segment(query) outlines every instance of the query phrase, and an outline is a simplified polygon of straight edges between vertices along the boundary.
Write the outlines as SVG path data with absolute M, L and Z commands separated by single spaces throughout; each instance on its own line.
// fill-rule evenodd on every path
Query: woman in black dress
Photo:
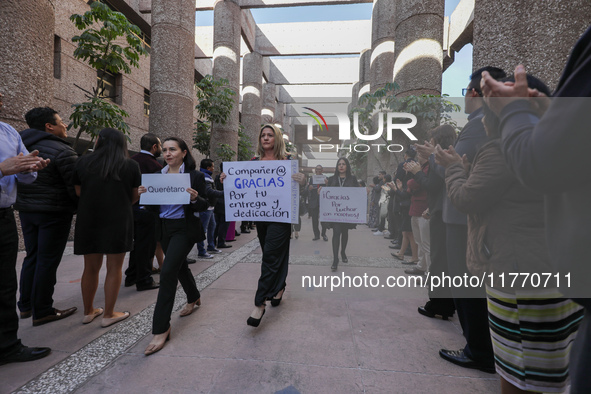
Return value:
M 206 186 L 203 172 L 196 171 L 196 164 L 186 143 L 181 139 L 174 137 L 169 137 L 163 140 L 162 153 L 167 165 L 161 170 L 162 174 L 169 174 L 190 173 L 191 187 L 186 190 L 190 195 L 190 203 L 185 205 L 167 205 L 153 206 L 159 215 L 159 221 L 157 225 L 157 235 L 160 240 L 165 256 L 160 277 L 160 285 L 153 318 L 153 339 L 145 350 L 145 355 L 150 355 L 162 349 L 169 338 L 171 330 L 170 319 L 173 308 L 178 281 L 187 295 L 187 303 L 180 313 L 180 317 L 190 315 L 195 307 L 201 305 L 200 296 L 195 280 L 189 267 L 186 258 L 195 243 L 205 239 L 202 223 L 194 213 L 207 210 L 209 204 L 202 196 L 206 196 Z M 143 186 L 139 186 L 139 194 L 145 193 L 147 189 Z
M 120 287 L 125 253 L 133 248 L 133 221 L 132 204 L 138 200 L 138 187 L 141 181 L 141 175 L 138 164 L 129 158 L 125 136 L 120 131 L 110 128 L 106 128 L 100 131 L 93 153 L 82 156 L 78 161 L 73 177 L 76 193 L 80 197 L 75 230 L 74 253 L 78 255 L 84 255 L 84 269 L 81 281 L 81 287 L 84 306 L 83 324 L 90 323 L 104 312 L 102 308 L 95 308 L 93 304 L 99 281 L 99 274 L 103 261 L 103 255 L 107 254 L 107 272 L 104 286 L 105 298 L 104 314 L 101 324 L 104 328 L 129 317 L 129 312 L 115 312 L 114 309 Z
M 247 320 L 247 324 L 257 328 L 265 312 L 266 300 L 271 299 L 271 306 L 278 306 L 281 301 L 285 289 L 288 270 L 289 251 L 291 228 L 291 223 L 265 222 L 257 222 L 257 233 L 263 254 L 262 259 L 261 275 L 258 282 L 258 287 L 255 297 L 255 308 Z M 257 156 L 252 160 L 289 160 L 290 156 L 286 151 L 285 144 L 281 131 L 273 125 L 268 124 L 263 126 L 260 132 L 257 150 Z M 305 174 L 297 173 L 291 177 L 301 185 L 305 184 Z
M 357 225 L 350 223 L 332 223 L 333 235 L 332 239 L 333 257 L 333 263 L 331 267 L 331 271 L 337 271 L 339 260 L 338 255 L 340 245 L 341 248 L 341 257 L 343 263 L 347 263 L 348 259 L 345 252 L 348 241 L 348 233 L 349 229 L 354 229 Z M 343 157 L 338 159 L 334 174 L 333 176 L 326 180 L 328 187 L 359 187 L 359 184 L 355 176 L 352 175 L 351 167 L 348 159 Z

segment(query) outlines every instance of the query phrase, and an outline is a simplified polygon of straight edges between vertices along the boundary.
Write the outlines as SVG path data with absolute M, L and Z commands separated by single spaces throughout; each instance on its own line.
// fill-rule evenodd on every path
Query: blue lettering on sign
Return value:
M 285 184 L 283 177 L 279 177 L 275 178 L 264 179 L 264 178 L 251 179 L 235 178 L 234 182 L 236 189 L 258 188 L 275 187 L 283 187 Z

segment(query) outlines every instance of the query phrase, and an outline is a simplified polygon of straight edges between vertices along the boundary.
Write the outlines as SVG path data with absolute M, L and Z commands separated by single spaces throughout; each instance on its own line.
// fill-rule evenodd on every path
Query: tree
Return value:
M 213 123 L 226 124 L 230 116 L 233 105 L 233 97 L 236 93 L 228 87 L 228 80 L 222 79 L 215 80 L 211 75 L 207 75 L 195 85 L 197 89 L 196 93 L 199 102 L 196 106 L 200 118 L 205 120 L 196 122 L 193 147 L 209 158 L 211 153 L 210 149 L 211 131 Z M 239 124 L 238 137 L 238 160 L 248 160 L 253 156 L 252 147 L 247 135 L 243 131 L 243 126 Z M 223 161 L 230 161 L 236 156 L 236 152 L 227 144 L 220 144 L 216 149 L 216 155 Z
M 84 90 L 89 101 L 73 105 L 74 111 L 70 117 L 71 121 L 67 129 L 79 128 L 76 138 L 75 148 L 82 133 L 87 133 L 94 140 L 102 128 L 111 127 L 121 130 L 124 134 L 129 135 L 129 127 L 124 121 L 124 117 L 129 117 L 128 113 L 110 101 L 113 97 L 104 96 L 105 88 L 104 79 L 106 72 L 114 74 L 124 73 L 129 74 L 133 67 L 138 68 L 140 56 L 146 56 L 147 52 L 140 39 L 141 31 L 138 27 L 130 23 L 123 14 L 112 10 L 104 3 L 96 1 L 90 5 L 91 9 L 82 15 L 77 14 L 71 15 L 70 19 L 82 33 L 71 40 L 78 46 L 74 51 L 74 57 L 85 61 L 97 71 L 97 83 L 91 92 Z M 120 45 L 123 39 L 127 45 Z

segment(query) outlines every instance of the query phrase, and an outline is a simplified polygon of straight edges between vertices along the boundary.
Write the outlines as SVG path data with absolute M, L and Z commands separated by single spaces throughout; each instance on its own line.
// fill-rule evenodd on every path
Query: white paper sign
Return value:
M 312 184 L 317 185 L 325 185 L 325 183 L 326 175 L 312 175 Z
M 367 193 L 365 188 L 361 187 L 322 187 L 320 194 L 320 206 L 319 215 L 320 221 L 328 222 L 345 223 L 365 224 L 367 211 Z
M 277 161 L 224 162 L 223 167 L 227 176 L 224 181 L 225 221 L 266 221 L 288 223 L 297 223 L 299 214 L 299 184 L 292 179 L 292 174 L 299 172 L 297 159 Z
M 147 188 L 147 192 L 140 195 L 140 205 L 171 205 L 180 204 L 182 205 L 190 203 L 190 194 L 186 191 L 190 186 L 190 173 L 183 174 L 142 174 L 142 185 Z

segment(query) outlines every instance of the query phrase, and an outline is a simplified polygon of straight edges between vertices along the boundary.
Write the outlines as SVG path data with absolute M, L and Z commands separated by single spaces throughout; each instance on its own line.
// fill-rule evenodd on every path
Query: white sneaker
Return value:
M 391 233 L 387 230 L 383 232 L 384 237 L 385 236 L 389 236 L 390 234 Z
M 383 234 L 383 232 L 379 231 L 377 231 L 372 234 L 375 236 L 382 236 Z

